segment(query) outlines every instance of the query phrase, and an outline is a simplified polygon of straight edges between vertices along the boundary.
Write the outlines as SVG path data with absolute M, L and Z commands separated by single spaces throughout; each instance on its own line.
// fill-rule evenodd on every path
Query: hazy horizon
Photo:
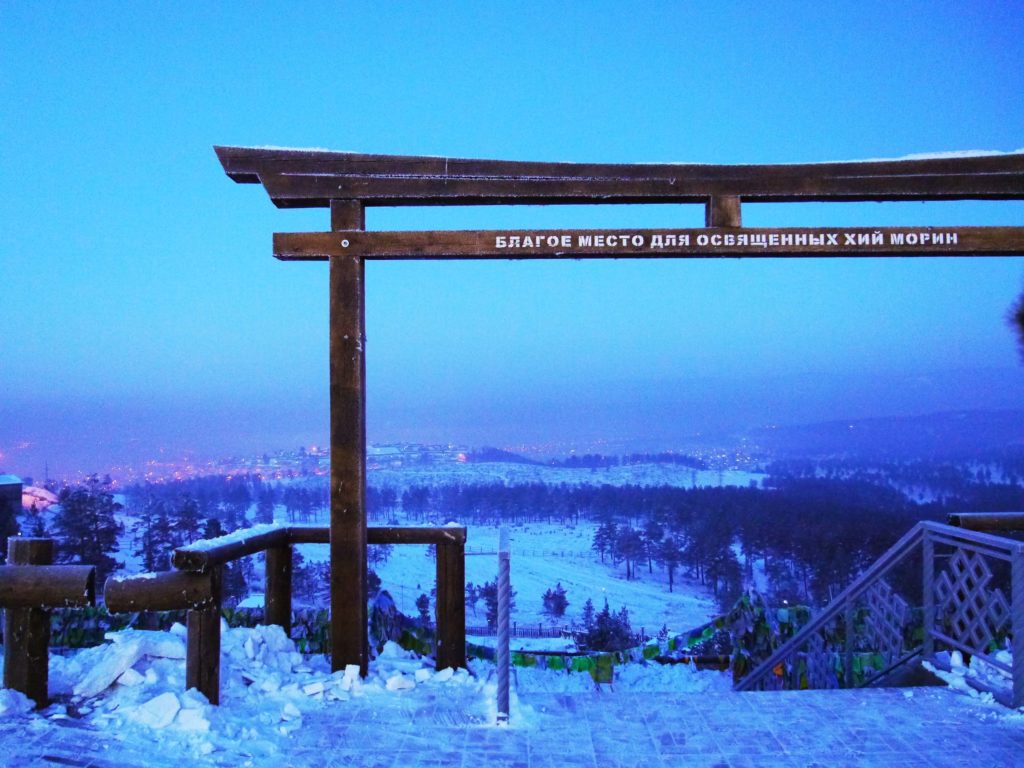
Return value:
M 368 407 L 368 440 L 372 443 L 404 442 L 504 447 L 536 456 L 561 456 L 572 450 L 614 453 L 720 444 L 762 426 L 795 426 L 839 420 L 918 416 L 950 411 L 1019 410 L 1024 368 L 1009 366 L 1002 368 L 935 371 L 893 376 L 794 374 L 757 378 L 707 378 L 684 381 L 593 383 L 589 386 L 524 388 L 515 395 L 481 392 L 467 402 L 451 391 L 387 399 L 370 388 Z M 0 471 L 41 479 L 47 467 L 51 477 L 71 477 L 149 460 L 179 461 L 187 454 L 202 461 L 329 444 L 326 391 L 257 402 L 182 398 L 169 402 L 87 397 L 65 399 L 7 400 L 0 412 Z

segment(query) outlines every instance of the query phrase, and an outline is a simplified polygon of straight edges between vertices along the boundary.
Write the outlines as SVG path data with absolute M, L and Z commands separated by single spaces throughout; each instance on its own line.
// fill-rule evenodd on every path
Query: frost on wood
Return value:
M 243 543 L 258 535 L 285 530 L 280 525 L 265 523 L 238 530 L 222 536 L 210 539 L 201 540 L 182 548 L 183 551 L 196 552 L 204 552 L 228 545 Z

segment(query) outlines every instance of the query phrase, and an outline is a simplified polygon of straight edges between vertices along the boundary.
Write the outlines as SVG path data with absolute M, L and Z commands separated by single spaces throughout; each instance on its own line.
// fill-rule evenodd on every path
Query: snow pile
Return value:
M 949 667 L 947 671 L 927 661 L 922 662 L 925 669 L 944 681 L 952 688 L 985 702 L 990 702 L 994 700 L 993 694 L 985 690 L 979 690 L 976 686 L 1010 693 L 1012 689 L 1012 679 L 1009 673 L 976 656 L 971 658 L 966 665 L 960 650 L 938 652 L 937 659 L 942 667 Z M 1012 666 L 1012 655 L 1009 650 L 1000 650 L 991 655 L 995 661 L 1008 666 Z
M 332 673 L 325 656 L 303 657 L 278 625 L 231 629 L 222 623 L 221 706 L 215 708 L 196 689 L 185 690 L 186 627 L 176 623 L 168 632 L 129 630 L 107 633 L 108 643 L 64 657 L 53 655 L 50 661 L 50 694 L 58 703 L 35 715 L 52 721 L 76 717 L 89 726 L 118 732 L 136 730 L 146 737 L 195 755 L 238 749 L 239 743 L 255 757 L 272 757 L 285 748 L 288 736 L 303 725 L 304 716 L 327 706 L 342 705 L 354 697 L 377 696 L 382 709 L 398 703 L 400 697 L 449 687 L 451 694 L 484 712 L 487 686 L 464 669 L 435 671 L 431 662 L 388 642 L 372 663 L 367 678 L 361 678 L 357 665 Z M 0 689 L 0 717 L 23 716 L 31 712 L 33 703 L 17 692 Z
M 34 702 L 29 699 L 21 692 L 8 689 L 0 689 L 0 717 L 20 715 L 26 714 L 32 710 L 34 706 Z

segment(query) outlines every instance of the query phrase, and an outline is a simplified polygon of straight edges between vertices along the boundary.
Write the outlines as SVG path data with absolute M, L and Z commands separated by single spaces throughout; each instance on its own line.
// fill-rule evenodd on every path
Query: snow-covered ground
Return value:
M 381 720 L 404 717 L 410 697 L 425 704 L 441 697 L 485 728 L 495 726 L 497 709 L 496 675 L 493 663 L 471 660 L 469 669 L 435 671 L 430 659 L 422 659 L 390 642 L 371 664 L 368 677 L 362 679 L 354 665 L 332 674 L 324 656 L 301 656 L 279 627 L 222 628 L 221 705 L 214 707 L 196 690 L 185 691 L 185 628 L 177 624 L 168 632 L 127 630 L 109 634 L 106 644 L 64 656 L 50 656 L 50 692 L 56 703 L 33 715 L 31 702 L 17 692 L 0 689 L 0 720 L 23 716 L 28 730 L 41 730 L 71 719 L 103 732 L 117 732 L 124 740 L 137 741 L 143 755 L 156 744 L 196 760 L 242 749 L 251 759 L 247 766 L 277 766 L 292 737 L 310 714 L 344 706 L 355 699 L 371 698 Z M 715 672 L 698 672 L 686 665 L 661 666 L 636 663 L 619 666 L 614 685 L 618 691 L 656 691 L 680 693 L 728 690 L 728 676 Z M 594 690 L 594 683 L 588 673 L 515 668 L 509 725 L 514 728 L 531 727 L 531 711 L 519 705 L 515 691 L 577 692 Z
M 154 737 L 195 755 L 206 755 L 244 740 L 256 754 L 272 758 L 293 731 L 302 727 L 304 713 L 363 696 L 379 697 L 381 709 L 387 709 L 388 699 L 414 689 L 433 691 L 444 688 L 448 695 L 471 700 L 486 709 L 487 669 L 474 678 L 467 669 L 435 671 L 430 663 L 390 643 L 372 664 L 369 676 L 363 679 L 354 665 L 332 674 L 325 656 L 301 656 L 279 627 L 222 628 L 221 705 L 214 707 L 194 689 L 185 691 L 185 627 L 176 624 L 169 632 L 128 630 L 108 634 L 108 643 L 65 656 L 50 656 L 50 693 L 56 702 L 37 716 L 50 722 L 73 717 L 94 728 L 131 732 L 150 742 Z M 17 692 L 5 690 L 0 695 L 0 716 L 24 715 L 31 710 L 31 703 Z
M 391 644 L 371 664 L 368 678 L 360 678 L 354 667 L 332 674 L 322 657 L 301 657 L 279 628 L 226 629 L 223 636 L 221 706 L 213 707 L 195 691 L 184 691 L 183 629 L 167 632 L 129 631 L 113 634 L 105 645 L 51 661 L 51 690 L 60 700 L 37 714 L 17 692 L 0 689 L 0 764 L 12 766 L 44 765 L 243 766 L 247 768 L 312 768 L 326 765 L 425 766 L 488 764 L 577 765 L 581 766 L 686 764 L 719 765 L 854 765 L 881 768 L 896 765 L 958 765 L 1016 766 L 1024 730 L 1024 715 L 950 689 L 815 691 L 778 693 L 731 693 L 728 674 L 696 671 L 688 666 L 620 665 L 613 683 L 597 692 L 587 673 L 514 668 L 508 727 L 496 724 L 497 698 L 494 666 L 472 661 L 469 670 L 434 670 L 431 665 Z
M 673 592 L 669 593 L 667 574 L 656 564 L 649 574 L 647 563 L 637 564 L 636 579 L 626 580 L 624 567 L 601 562 L 591 546 L 597 525 L 585 522 L 572 526 L 549 524 L 524 524 L 511 528 L 511 585 L 516 594 L 512 620 L 522 625 L 553 624 L 543 612 L 542 594 L 559 582 L 566 591 L 569 605 L 565 618 L 554 623 L 558 625 L 579 622 L 584 603 L 590 599 L 599 612 L 606 598 L 612 611 L 627 607 L 634 630 L 643 629 L 652 636 L 665 625 L 676 634 L 702 625 L 717 614 L 716 605 L 708 592 L 700 585 L 684 579 L 677 570 Z M 421 594 L 429 594 L 435 579 L 435 565 L 424 546 L 403 545 L 394 547 L 386 563 L 376 568 L 383 587 L 391 593 L 400 611 L 408 615 L 416 615 L 415 600 Z M 497 578 L 497 556 L 498 528 L 490 526 L 469 526 L 467 535 L 466 580 L 478 586 Z M 328 545 L 300 545 L 299 549 L 306 561 L 325 561 L 329 558 Z M 467 606 L 467 625 L 485 624 L 485 605 L 481 599 L 475 607 Z

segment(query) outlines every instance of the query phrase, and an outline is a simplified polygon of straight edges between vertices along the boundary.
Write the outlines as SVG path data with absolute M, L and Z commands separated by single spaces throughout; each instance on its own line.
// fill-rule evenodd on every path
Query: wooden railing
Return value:
M 736 691 L 812 688 L 847 688 L 874 683 L 918 655 L 937 667 L 949 669 L 945 654 L 936 653 L 941 648 L 960 651 L 1004 674 L 1001 682 L 968 675 L 964 682 L 994 695 L 995 699 L 1013 708 L 1024 706 L 1024 542 L 969 529 L 971 525 L 990 530 L 1008 530 L 1024 524 L 1024 515 L 955 515 L 959 527 L 927 521 L 919 522 L 808 623 L 736 683 Z M 910 558 L 920 556 L 920 611 L 914 610 L 913 595 L 902 595 L 885 580 L 898 565 L 914 563 Z M 855 674 L 854 655 L 865 650 L 880 658 L 882 667 L 876 670 L 863 669 L 862 680 Z M 995 651 L 1010 639 L 1010 661 Z
M 196 687 L 213 704 L 219 703 L 220 621 L 223 566 L 232 561 L 266 551 L 265 622 L 282 626 L 287 635 L 291 629 L 292 547 L 297 544 L 329 543 L 329 527 L 283 526 L 258 526 L 215 539 L 198 542 L 175 550 L 172 562 L 177 571 L 107 579 L 104 601 L 110 612 L 187 609 L 186 688 Z M 464 558 L 466 529 L 460 525 L 428 528 L 367 527 L 368 544 L 432 544 L 437 546 L 436 669 L 465 667 L 465 569 Z
M 54 543 L 53 539 L 18 537 L 8 539 L 8 565 L 0 566 L 0 608 L 4 609 L 4 646 L 3 687 L 20 691 L 43 708 L 48 702 L 48 672 L 50 629 L 50 608 L 95 606 L 95 570 L 94 566 L 53 565 Z

